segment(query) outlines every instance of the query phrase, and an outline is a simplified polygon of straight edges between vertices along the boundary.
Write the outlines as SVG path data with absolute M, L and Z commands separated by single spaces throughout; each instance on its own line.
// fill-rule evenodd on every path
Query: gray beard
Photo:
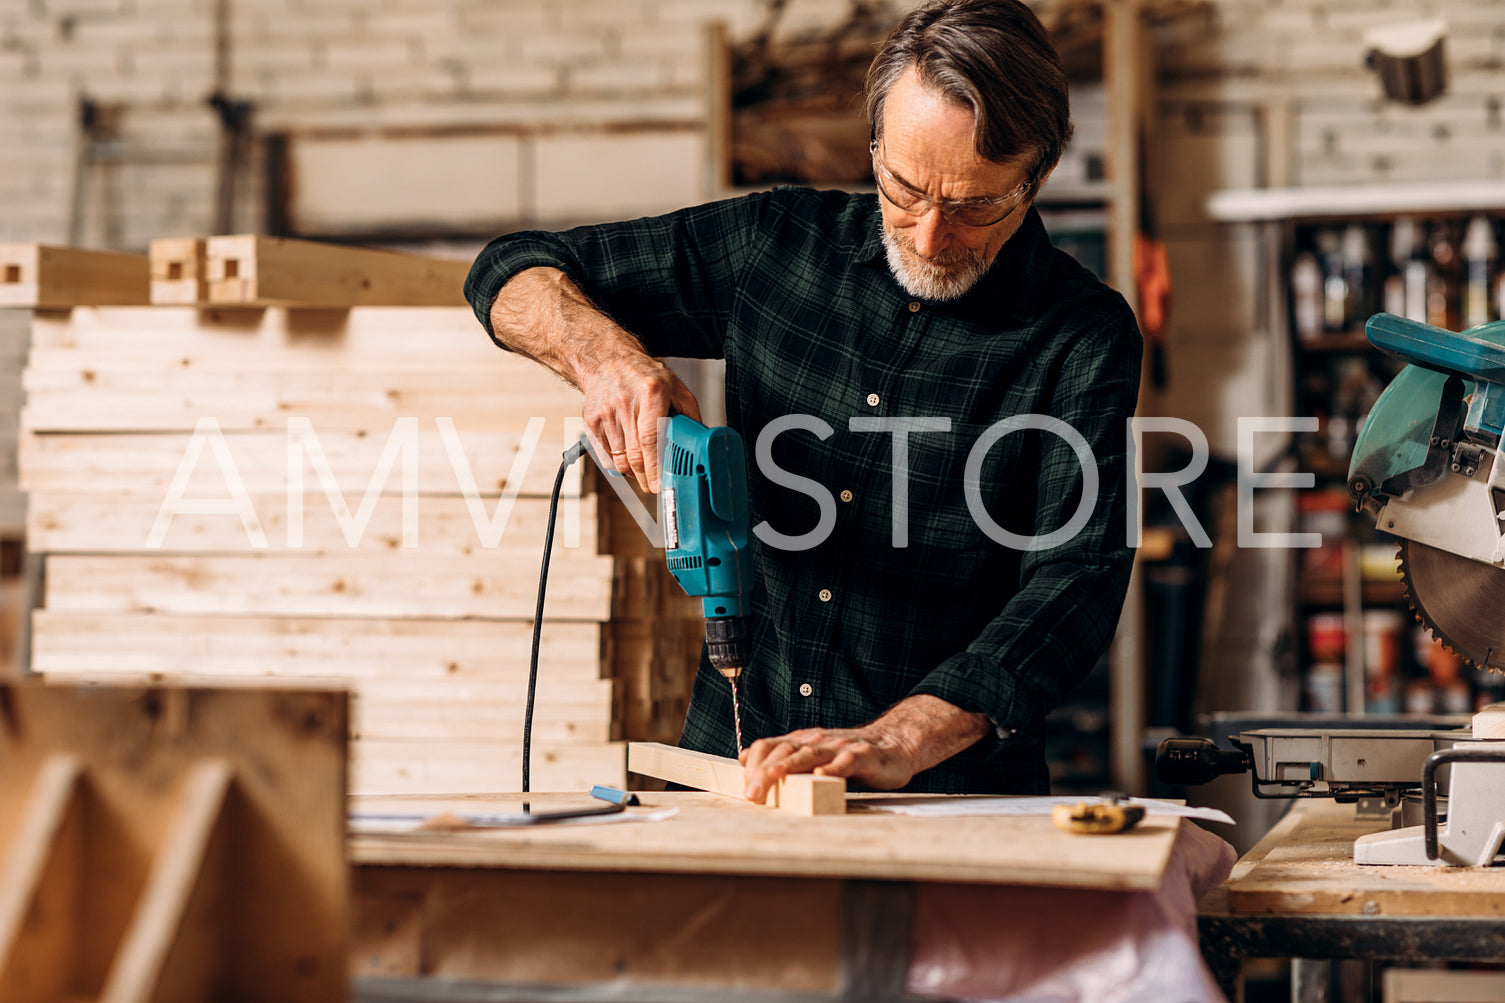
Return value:
M 909 295 L 926 300 L 941 302 L 957 299 L 972 289 L 987 272 L 989 265 L 976 253 L 960 249 L 949 253 L 957 255 L 956 260 L 940 264 L 920 258 L 908 240 L 901 248 L 900 241 L 886 227 L 882 227 L 882 238 L 889 267 L 899 284 Z

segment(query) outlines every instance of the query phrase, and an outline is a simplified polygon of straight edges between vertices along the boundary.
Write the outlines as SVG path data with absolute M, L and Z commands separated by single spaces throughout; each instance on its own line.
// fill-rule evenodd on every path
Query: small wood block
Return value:
M 208 303 L 208 291 L 206 253 L 206 241 L 201 238 L 166 238 L 151 241 L 148 254 L 150 265 L 150 300 L 153 305 L 189 305 Z
M 744 768 L 735 760 L 657 743 L 631 742 L 628 746 L 628 771 L 731 797 L 745 800 Z M 803 774 L 786 777 L 768 794 L 767 805 L 799 814 L 845 814 L 846 779 Z
M 1475 740 L 1490 739 L 1505 739 L 1505 703 L 1495 703 L 1482 708 L 1472 717 L 1472 736 Z
M 844 779 L 806 774 L 795 774 L 785 778 L 777 787 L 778 807 L 783 810 L 803 815 L 845 814 L 845 808 L 846 783 Z
M 25 243 L 0 244 L 0 306 L 43 308 L 65 308 L 79 306 L 145 305 L 149 303 L 149 270 L 147 258 L 142 255 Z

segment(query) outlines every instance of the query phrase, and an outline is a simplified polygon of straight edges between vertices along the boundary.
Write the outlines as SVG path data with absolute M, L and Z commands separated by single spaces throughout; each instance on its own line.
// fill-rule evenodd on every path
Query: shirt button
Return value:
M 808 683 L 804 683 L 800 685 L 799 690 L 800 695 L 804 697 L 808 697 L 812 695 L 813 691 L 812 685 Z
M 852 502 L 854 495 L 849 489 L 844 489 L 840 493 L 839 497 L 842 502 Z
M 874 393 L 870 393 L 866 399 L 867 405 L 876 407 L 880 402 L 880 398 L 878 394 Z
M 829 602 L 833 597 L 833 593 L 828 589 L 823 589 L 818 593 L 818 597 L 821 602 Z
M 909 313 L 918 313 L 921 309 L 921 304 L 917 301 L 913 301 L 908 304 Z

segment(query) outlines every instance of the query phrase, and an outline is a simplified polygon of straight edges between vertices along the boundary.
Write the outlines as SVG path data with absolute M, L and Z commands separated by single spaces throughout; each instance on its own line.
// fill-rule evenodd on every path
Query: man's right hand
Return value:
M 700 421 L 698 403 L 684 382 L 661 362 L 649 356 L 638 340 L 595 306 L 563 272 L 555 268 L 537 267 L 518 272 L 501 290 L 491 308 L 492 330 L 507 346 L 544 364 L 584 393 L 583 419 L 601 462 L 635 478 L 640 489 L 657 493 L 660 485 L 658 423 L 677 411 Z
M 594 377 L 585 381 L 583 416 L 588 431 L 603 463 L 614 464 L 621 473 L 634 477 L 640 489 L 657 493 L 661 484 L 659 422 L 678 412 L 700 421 L 698 402 L 683 381 L 668 366 L 640 352 L 597 365 Z

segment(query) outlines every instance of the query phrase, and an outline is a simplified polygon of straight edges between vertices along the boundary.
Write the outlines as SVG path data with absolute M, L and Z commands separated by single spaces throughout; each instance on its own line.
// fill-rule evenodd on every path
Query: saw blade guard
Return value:
M 1365 323 L 1368 340 L 1379 350 L 1408 364 L 1383 392 L 1364 421 L 1351 458 L 1348 482 L 1349 494 L 1362 504 L 1370 494 L 1392 497 L 1437 481 L 1454 463 L 1450 454 L 1460 438 L 1493 451 L 1505 429 L 1505 321 L 1494 321 L 1457 333 L 1392 314 L 1380 313 Z
M 1405 366 L 1381 393 L 1364 420 L 1353 449 L 1347 481 L 1350 494 L 1357 500 L 1376 491 L 1392 479 L 1423 466 L 1426 462 L 1447 375 L 1414 364 Z M 1472 383 L 1464 382 L 1465 396 L 1473 391 Z

